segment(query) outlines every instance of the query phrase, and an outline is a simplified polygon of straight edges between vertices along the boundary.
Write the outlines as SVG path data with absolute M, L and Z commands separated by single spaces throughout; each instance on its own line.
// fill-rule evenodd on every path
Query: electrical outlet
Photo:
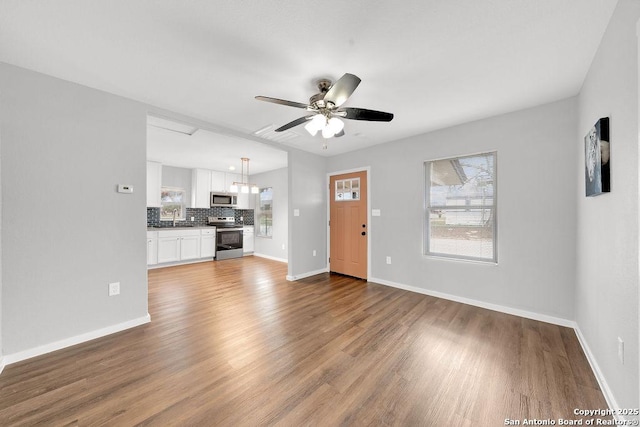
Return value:
M 312 253 L 315 258 L 316 255 L 316 250 L 312 250 L 314 251 Z
M 190 217 L 191 222 L 194 222 L 195 221 L 195 217 Z
M 388 256 L 386 258 L 386 264 L 391 264 L 391 258 L 392 257 Z
M 624 340 L 623 342 L 622 338 L 618 337 L 618 355 L 620 362 L 620 363 L 624 364 Z
M 108 288 L 109 292 L 109 296 L 113 296 L 121 294 L 120 293 L 120 282 L 115 282 L 113 283 L 109 283 L 109 287 Z

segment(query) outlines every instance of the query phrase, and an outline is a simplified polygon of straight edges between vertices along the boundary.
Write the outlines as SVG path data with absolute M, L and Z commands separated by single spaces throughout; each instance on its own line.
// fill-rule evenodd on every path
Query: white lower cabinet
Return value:
M 158 255 L 157 257 L 158 263 L 173 262 L 180 260 L 180 238 L 177 236 L 168 236 L 164 237 L 158 237 Z
M 158 233 L 154 231 L 147 231 L 147 265 L 154 265 L 158 263 Z
M 180 237 L 180 260 L 188 260 L 200 258 L 200 234 L 198 229 L 198 235 L 188 235 Z
M 211 258 L 215 257 L 216 243 L 216 233 L 215 229 L 201 229 L 200 252 L 200 258 Z
M 157 254 L 157 262 L 162 263 L 173 262 L 200 258 L 200 229 L 193 230 L 163 230 L 158 232 Z
M 159 264 L 172 263 L 178 263 L 182 261 L 203 260 L 212 259 L 215 257 L 216 245 L 216 230 L 212 227 L 203 227 L 205 228 L 181 229 L 162 229 L 158 231 L 147 231 L 147 265 L 151 266 Z
M 254 253 L 254 226 L 243 226 L 243 253 L 247 254 L 248 253 Z

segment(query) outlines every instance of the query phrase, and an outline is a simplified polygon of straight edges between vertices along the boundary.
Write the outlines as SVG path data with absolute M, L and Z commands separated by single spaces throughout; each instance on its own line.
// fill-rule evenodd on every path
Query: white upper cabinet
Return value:
M 147 161 L 147 198 L 146 203 L 147 207 L 161 207 L 161 185 L 162 167 L 161 163 L 155 162 Z
M 210 192 L 213 191 L 211 187 L 212 181 L 211 177 L 212 175 L 212 171 L 203 169 L 192 169 L 192 202 L 191 206 L 195 208 L 210 208 Z
M 233 183 L 242 181 L 242 175 L 240 174 L 201 169 L 192 169 L 192 202 L 191 206 L 195 208 L 210 208 L 210 192 L 230 193 L 230 188 Z M 252 209 L 250 201 L 257 195 L 237 192 L 238 202 L 237 209 Z
M 228 192 L 230 188 L 225 187 L 226 183 L 226 173 L 219 171 L 211 171 L 210 179 L 211 191 L 218 192 Z

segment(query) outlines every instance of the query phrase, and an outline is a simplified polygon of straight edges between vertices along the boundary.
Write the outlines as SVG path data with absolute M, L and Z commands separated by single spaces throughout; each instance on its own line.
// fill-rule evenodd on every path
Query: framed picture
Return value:
M 589 131 L 585 137 L 585 178 L 586 196 L 588 197 L 610 192 L 610 155 L 609 118 L 600 118 Z

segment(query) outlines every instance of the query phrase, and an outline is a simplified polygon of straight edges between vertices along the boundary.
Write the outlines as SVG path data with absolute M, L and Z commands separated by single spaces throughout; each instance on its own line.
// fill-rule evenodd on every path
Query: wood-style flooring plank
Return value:
M 294 282 L 285 281 L 287 265 L 254 257 L 149 270 L 149 308 L 151 323 L 6 367 L 0 378 L 0 426 L 54 425 L 109 426 L 257 426 L 266 425 L 289 426 L 379 425 L 388 426 L 502 426 L 506 420 L 573 418 L 573 408 L 605 409 L 606 403 L 573 330 L 333 274 L 325 273 Z

